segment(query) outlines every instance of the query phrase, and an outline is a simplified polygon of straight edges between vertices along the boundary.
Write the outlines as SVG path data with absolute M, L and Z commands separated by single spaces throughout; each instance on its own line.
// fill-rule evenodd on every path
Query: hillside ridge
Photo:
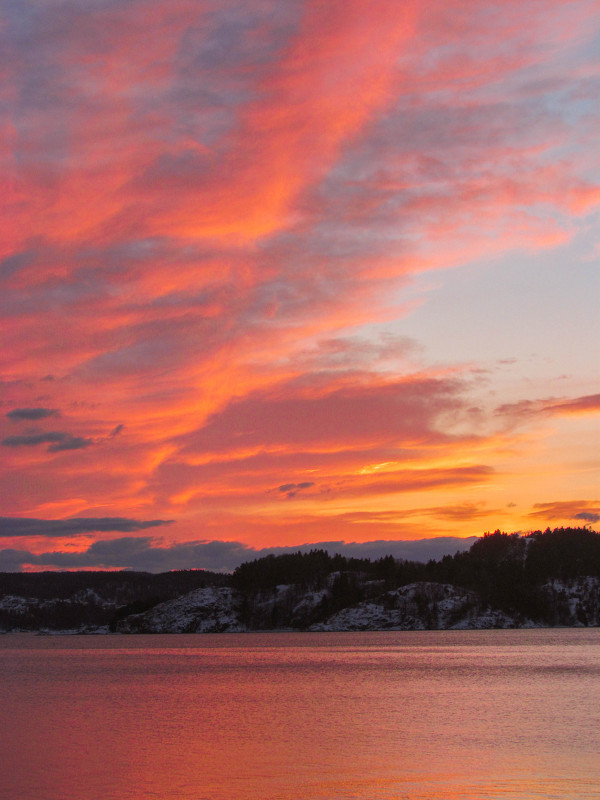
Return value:
M 231 575 L 194 570 L 157 574 L 127 572 L 31 573 L 0 573 L 0 631 L 99 633 L 206 633 L 263 630 L 409 630 L 568 626 L 600 626 L 600 534 L 586 528 L 554 528 L 523 535 L 495 531 L 478 539 L 469 550 L 426 563 L 398 560 L 389 556 L 376 560 L 349 558 L 317 550 L 260 558 L 240 565 Z

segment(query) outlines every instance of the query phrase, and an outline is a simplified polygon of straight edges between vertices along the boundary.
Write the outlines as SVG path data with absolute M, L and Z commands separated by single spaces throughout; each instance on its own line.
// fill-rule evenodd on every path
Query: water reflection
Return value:
M 363 634 L 289 634 L 147 637 L 0 637 L 0 662 L 4 687 L 0 708 L 4 723 L 0 735 L 3 779 L 0 797 L 7 800 L 123 800 L 149 798 L 164 800 L 307 800 L 321 798 L 445 798 L 596 798 L 600 777 L 597 754 L 600 750 L 600 634 L 595 631 L 440 632 Z

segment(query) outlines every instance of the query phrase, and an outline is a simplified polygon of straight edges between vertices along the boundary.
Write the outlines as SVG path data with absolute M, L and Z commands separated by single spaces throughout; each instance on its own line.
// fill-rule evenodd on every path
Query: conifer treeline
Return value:
M 271 555 L 241 564 L 231 575 L 198 570 L 176 571 L 158 574 L 123 571 L 105 572 L 0 573 L 0 630 L 70 629 L 84 626 L 107 625 L 198 588 L 210 586 L 231 586 L 243 595 L 248 608 L 259 606 L 269 594 L 277 595 L 276 586 L 295 585 L 294 597 L 300 598 L 303 592 L 326 590 L 327 611 L 331 613 L 393 589 L 417 582 L 449 584 L 476 592 L 483 604 L 534 620 L 558 625 L 555 597 L 562 593 L 561 585 L 592 578 L 600 578 L 600 534 L 586 528 L 567 527 L 519 535 L 494 531 L 477 540 L 469 550 L 425 563 L 395 559 L 391 555 L 374 560 L 331 555 L 322 549 L 278 555 Z M 592 606 L 600 604 L 600 590 L 593 589 Z M 600 619 L 600 609 L 591 609 L 589 619 Z M 550 595 L 547 586 L 554 582 Z
M 500 532 L 487 533 L 473 544 L 469 550 L 425 563 L 394 559 L 391 555 L 375 560 L 344 557 L 340 555 L 329 555 L 325 550 L 316 549 L 306 553 L 271 555 L 243 564 L 233 571 L 232 584 L 241 591 L 264 591 L 280 584 L 296 584 L 318 588 L 331 572 L 358 572 L 385 580 L 390 587 L 421 580 L 445 582 L 480 590 L 491 584 L 496 585 L 506 581 L 536 584 L 551 579 L 568 580 L 585 575 L 600 576 L 600 534 L 586 528 L 568 528 L 532 532 L 524 536 Z
M 383 587 L 388 590 L 419 581 L 446 583 L 476 591 L 484 601 L 494 607 L 535 617 L 542 613 L 539 587 L 551 580 L 566 582 L 589 576 L 600 577 L 600 534 L 586 528 L 561 527 L 522 535 L 500 532 L 488 533 L 474 543 L 469 550 L 424 563 L 394 559 L 388 556 L 375 560 L 348 558 L 317 549 L 309 552 L 266 557 L 242 564 L 232 575 L 233 586 L 246 594 L 265 593 L 282 584 L 296 584 L 306 589 L 322 589 L 332 572 L 341 573 L 333 589 L 344 595 L 338 599 L 342 605 L 351 594 L 355 603 L 362 599 L 359 587 L 367 580 L 383 581 Z

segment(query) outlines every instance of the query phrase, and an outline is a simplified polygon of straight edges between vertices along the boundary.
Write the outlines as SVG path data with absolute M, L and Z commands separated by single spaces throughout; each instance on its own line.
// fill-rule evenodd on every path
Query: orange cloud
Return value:
M 528 516 L 552 522 L 556 520 L 571 521 L 589 522 L 594 523 L 600 521 L 600 503 L 596 501 L 580 500 L 582 501 L 571 500 L 567 501 L 556 501 L 534 504 L 534 511 L 530 512 Z
M 591 54 L 597 13 L 594 2 L 542 0 L 529 10 L 527 26 L 518 2 L 428 3 L 365 0 L 237 3 L 138 0 L 119 4 L 5 4 L 6 20 L 0 32 L 0 100 L 9 113 L 0 124 L 3 203 L 0 209 L 0 439 L 3 458 L 4 513 L 49 519 L 62 508 L 86 516 L 162 519 L 173 507 L 182 515 L 168 535 L 184 538 L 207 524 L 217 536 L 291 536 L 302 542 L 303 526 L 322 541 L 332 526 L 366 535 L 379 521 L 390 536 L 435 532 L 435 525 L 485 524 L 484 510 L 506 508 L 504 493 L 528 485 L 518 507 L 529 509 L 577 456 L 555 455 L 550 432 L 540 430 L 537 454 L 521 475 L 528 426 L 551 415 L 588 414 L 598 409 L 586 371 L 581 370 L 557 391 L 551 366 L 541 388 L 520 360 L 514 362 L 510 387 L 489 363 L 477 364 L 459 348 L 451 359 L 442 354 L 447 336 L 460 342 L 461 318 L 476 299 L 458 299 L 453 331 L 442 319 L 428 322 L 441 349 L 423 347 L 410 329 L 411 312 L 427 306 L 427 295 L 410 283 L 418 273 L 465 266 L 478 271 L 508 256 L 533 263 L 541 251 L 566 263 L 580 258 L 569 287 L 588 269 L 599 193 L 596 169 L 598 72 Z M 506 332 L 503 310 L 511 299 L 498 295 L 496 320 L 480 330 L 491 351 Z M 523 325 L 522 357 L 529 327 L 555 329 L 562 323 L 535 306 Z M 57 417 L 5 416 L 15 409 L 55 409 Z M 378 518 L 393 505 L 413 522 Z M 273 493 L 280 486 L 305 488 Z

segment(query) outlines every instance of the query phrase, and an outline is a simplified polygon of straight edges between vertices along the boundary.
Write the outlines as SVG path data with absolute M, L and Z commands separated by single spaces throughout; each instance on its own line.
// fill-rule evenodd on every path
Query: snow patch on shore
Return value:
M 228 587 L 209 587 L 195 590 L 171 601 L 164 602 L 141 614 L 132 614 L 117 623 L 116 631 L 122 633 L 202 633 L 241 632 L 246 630 L 246 626 L 241 623 L 240 615 L 243 598 L 239 593 Z
M 385 593 L 376 599 L 360 603 L 352 607 L 343 609 L 323 622 L 311 626 L 311 630 L 318 631 L 413 630 L 442 629 L 473 629 L 534 627 L 534 623 L 529 620 L 522 620 L 499 611 L 481 607 L 480 600 L 475 593 L 452 585 L 429 582 L 416 582 Z

